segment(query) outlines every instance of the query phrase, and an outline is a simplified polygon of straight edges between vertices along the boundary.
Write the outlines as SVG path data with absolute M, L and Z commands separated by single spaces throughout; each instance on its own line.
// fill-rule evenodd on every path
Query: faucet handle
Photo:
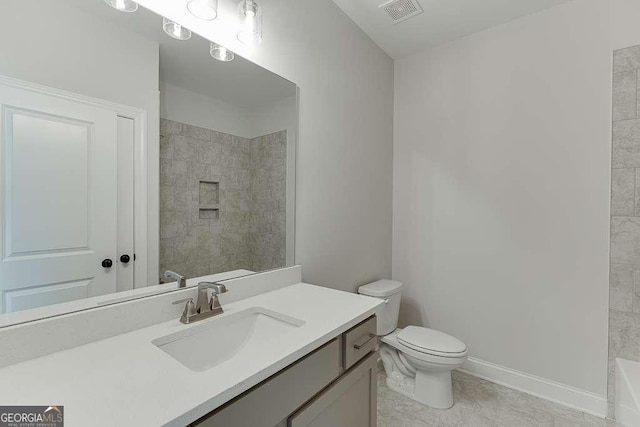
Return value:
M 225 285 L 220 283 L 208 282 L 200 282 L 198 285 L 198 289 L 212 289 L 213 294 L 218 294 L 225 293 L 228 291 Z
M 194 303 L 193 298 L 186 298 L 171 303 L 174 305 L 186 302 L 180 321 L 183 323 L 189 323 L 190 318 L 196 314 L 196 308 Z
M 190 298 L 186 298 L 182 299 L 172 302 L 172 305 L 176 305 L 190 301 L 193 302 L 193 298 L 189 297 Z

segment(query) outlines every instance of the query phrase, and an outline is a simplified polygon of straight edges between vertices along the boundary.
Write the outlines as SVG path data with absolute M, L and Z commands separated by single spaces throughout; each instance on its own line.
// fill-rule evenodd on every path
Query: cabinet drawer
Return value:
M 335 339 L 323 347 L 263 382 L 219 409 L 195 422 L 192 426 L 207 427 L 272 427 L 284 419 L 338 377 L 340 373 L 339 346 L 339 340 Z
M 376 327 L 377 323 L 375 315 L 354 327 L 343 335 L 343 367 L 346 371 L 348 369 L 369 353 L 374 350 L 377 344 Z

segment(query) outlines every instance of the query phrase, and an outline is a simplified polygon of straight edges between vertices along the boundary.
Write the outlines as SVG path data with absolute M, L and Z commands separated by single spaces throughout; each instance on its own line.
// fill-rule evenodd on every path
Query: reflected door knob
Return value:
M 110 259 L 104 259 L 101 264 L 103 268 L 111 268 L 113 264 L 112 260 Z
M 120 257 L 120 262 L 125 263 L 123 264 L 129 263 L 131 259 L 129 255 L 125 254 Z

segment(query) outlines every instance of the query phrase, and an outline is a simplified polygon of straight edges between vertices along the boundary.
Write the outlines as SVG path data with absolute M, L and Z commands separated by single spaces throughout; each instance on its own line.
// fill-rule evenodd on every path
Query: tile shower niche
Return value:
M 220 183 L 211 181 L 200 181 L 198 190 L 199 192 L 199 219 L 219 219 L 219 214 L 220 210 L 219 205 Z

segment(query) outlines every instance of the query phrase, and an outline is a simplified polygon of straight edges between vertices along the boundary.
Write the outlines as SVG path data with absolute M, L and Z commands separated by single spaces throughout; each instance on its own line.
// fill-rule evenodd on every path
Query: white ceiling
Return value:
M 111 8 L 102 0 L 64 0 L 70 5 L 109 21 L 129 31 L 136 33 L 144 38 L 158 42 L 160 49 L 160 80 L 167 83 L 226 102 L 239 107 L 248 109 L 261 107 L 278 100 L 295 95 L 296 91 L 295 84 L 239 56 L 230 62 L 221 62 L 213 59 L 209 54 L 209 41 L 195 34 L 188 41 L 178 41 L 166 35 L 162 30 L 162 17 L 141 7 L 134 13 L 122 13 Z
M 377 7 L 387 0 L 333 0 L 363 31 L 391 57 L 397 59 L 436 45 L 465 36 L 562 3 L 566 3 L 571 0 L 418 0 L 425 13 L 394 25 L 383 10 Z

